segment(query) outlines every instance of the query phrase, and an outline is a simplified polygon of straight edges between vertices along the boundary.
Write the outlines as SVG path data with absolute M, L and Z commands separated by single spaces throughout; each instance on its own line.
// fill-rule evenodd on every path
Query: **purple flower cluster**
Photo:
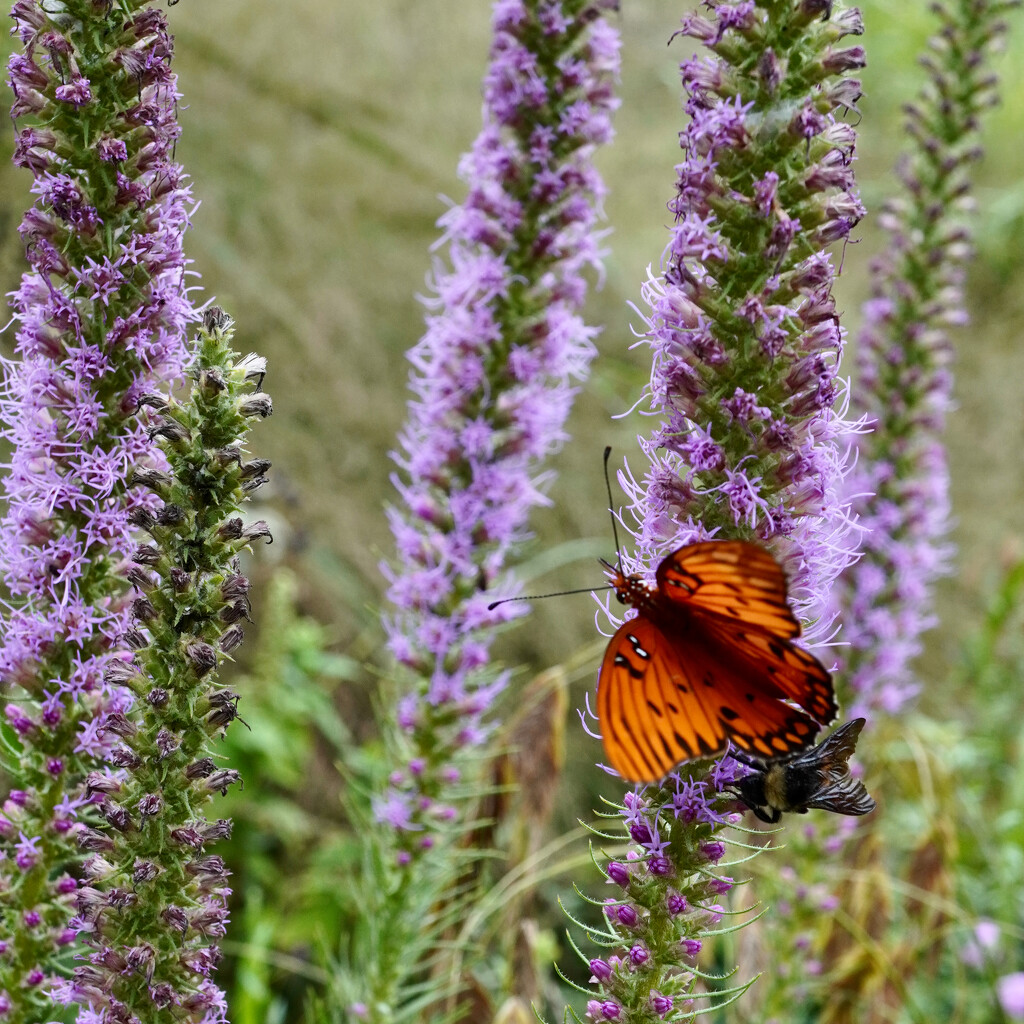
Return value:
M 922 650 L 921 635 L 935 623 L 931 604 L 933 584 L 948 569 L 954 548 L 945 540 L 950 528 L 949 480 L 942 435 L 951 405 L 953 348 L 947 331 L 966 322 L 963 291 L 966 264 L 972 252 L 966 219 L 971 207 L 969 167 L 981 156 L 976 137 L 981 113 L 997 100 L 996 87 L 984 57 L 1006 30 L 999 17 L 1008 7 L 1002 0 L 983 0 L 977 3 L 932 6 L 941 26 L 930 41 L 931 56 L 924 61 L 930 82 L 917 103 L 908 107 L 907 134 L 913 149 L 900 168 L 904 194 L 888 204 L 880 221 L 889 236 L 885 254 L 871 263 L 872 297 L 865 305 L 858 343 L 858 386 L 851 406 L 871 428 L 856 439 L 859 459 L 845 486 L 862 526 L 864 557 L 846 571 L 833 599 L 842 616 L 844 647 L 839 649 L 855 699 L 851 716 L 896 712 L 919 689 L 910 663 Z
M 509 605 L 488 611 L 490 602 L 514 591 L 514 582 L 501 576 L 512 550 L 526 538 L 530 509 L 545 501 L 542 461 L 560 446 L 577 381 L 584 378 L 594 352 L 593 331 L 579 315 L 587 289 L 584 270 L 601 267 L 596 228 L 604 187 L 591 162 L 595 148 L 610 139 L 618 49 L 618 36 L 600 16 L 610 2 L 498 0 L 493 9 L 494 41 L 484 87 L 484 128 L 459 169 L 470 193 L 441 219 L 449 258 L 435 268 L 426 335 L 408 354 L 413 366 L 408 421 L 401 434 L 395 482 L 403 503 L 389 512 L 399 557 L 385 569 L 394 613 L 387 624 L 392 653 L 420 682 L 400 701 L 397 716 L 415 754 L 377 807 L 378 817 L 401 829 L 417 829 L 450 810 L 434 799 L 456 777 L 449 759 L 455 750 L 481 742 L 487 729 L 481 718 L 505 679 L 486 670 L 494 628 L 518 613 Z
M 663 556 L 683 543 L 711 536 L 751 539 L 767 544 L 786 569 L 799 615 L 812 623 L 811 636 L 827 635 L 829 622 L 821 619 L 831 583 L 853 557 L 849 513 L 838 492 L 847 466 L 842 441 L 849 428 L 842 417 L 846 383 L 837 375 L 844 341 L 831 292 L 835 271 L 826 247 L 845 238 L 864 212 L 853 188 L 853 130 L 834 115 L 857 100 L 859 82 L 840 76 L 864 63 L 861 47 L 839 48 L 842 37 L 862 31 L 857 11 L 839 11 L 827 22 L 818 21 L 825 5 L 807 0 L 785 15 L 770 16 L 752 2 L 717 5 L 712 17 L 694 13 L 681 31 L 716 51 L 724 39 L 758 55 L 756 72 L 743 76 L 722 56 L 694 56 L 681 64 L 690 121 L 680 137 L 685 159 L 678 169 L 677 198 L 669 204 L 676 221 L 664 259 L 664 273 L 644 285 L 646 336 L 654 360 L 647 398 L 661 425 L 639 444 L 650 462 L 640 482 L 627 470 L 623 480 L 636 517 L 636 554 L 624 559 L 625 570 L 651 573 Z M 800 76 L 786 76 L 784 32 L 817 49 Z
M 841 42 L 862 30 L 859 12 L 835 10 L 824 0 L 771 5 L 739 0 L 687 16 L 681 32 L 706 48 L 680 64 L 690 120 L 680 137 L 685 158 L 678 167 L 677 196 L 669 205 L 675 220 L 661 275 L 645 284 L 646 336 L 654 361 L 647 397 L 658 427 L 639 442 L 649 464 L 639 481 L 628 470 L 620 477 L 632 501 L 636 550 L 623 556 L 623 570 L 652 576 L 661 558 L 682 544 L 713 535 L 765 543 L 787 571 L 796 611 L 817 641 L 829 638 L 828 597 L 832 583 L 854 556 L 851 517 L 840 491 L 847 465 L 844 382 L 838 376 L 843 340 L 831 291 L 835 272 L 828 247 L 845 239 L 864 212 L 853 187 L 854 131 L 836 117 L 859 97 L 859 83 L 846 75 L 864 64 L 863 50 Z M 653 793 L 626 795 L 624 824 L 635 847 L 631 863 L 613 865 L 608 875 L 628 893 L 610 908 L 608 943 L 628 947 L 639 938 L 652 955 L 640 986 L 622 965 L 606 981 L 594 974 L 605 996 L 590 1006 L 592 1020 L 655 1014 L 688 1020 L 693 1009 L 679 1004 L 693 989 L 686 963 L 724 912 L 716 901 L 732 884 L 710 870 L 726 853 L 717 833 L 725 822 L 721 794 L 744 769 L 727 759 L 705 772 L 696 767 L 671 776 Z
M 168 65 L 172 47 L 162 12 L 135 1 L 108 7 L 72 1 L 53 14 L 45 3 L 17 0 L 12 11 L 22 48 L 8 65 L 18 132 L 14 162 L 33 171 L 36 200 L 19 227 L 31 267 L 14 297 L 18 359 L 6 364 L 0 416 L 14 451 L 4 485 L 7 507 L 0 529 L 0 562 L 11 599 L 2 627 L 0 674 L 8 686 L 5 715 L 21 749 L 15 763 L 4 765 L 16 782 L 0 818 L 0 888 L 5 892 L 0 918 L 6 948 L 0 956 L 0 998 L 9 1003 L 8 1020 L 39 1019 L 53 959 L 75 939 L 70 920 L 76 882 L 61 870 L 77 858 L 78 815 L 91 798 L 79 787 L 86 773 L 111 751 L 113 721 L 121 721 L 131 698 L 103 677 L 113 646 L 129 624 L 130 607 L 118 573 L 131 550 L 129 515 L 148 500 L 125 489 L 127 471 L 153 463 L 155 449 L 136 413 L 138 397 L 158 383 L 180 378 L 186 323 L 193 315 L 186 293 L 182 235 L 187 225 L 189 197 L 181 169 L 174 162 L 176 84 Z

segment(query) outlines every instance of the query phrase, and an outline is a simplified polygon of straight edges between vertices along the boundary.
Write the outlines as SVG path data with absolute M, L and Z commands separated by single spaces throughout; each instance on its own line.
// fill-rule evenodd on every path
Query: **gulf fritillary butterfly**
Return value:
M 789 607 L 785 574 L 773 557 L 760 545 L 744 541 L 712 540 L 685 545 L 666 557 L 657 568 L 655 588 L 607 563 L 619 601 L 631 604 L 639 614 L 621 625 L 608 645 L 598 676 L 597 713 L 608 762 L 629 782 L 657 782 L 681 762 L 725 754 L 729 744 L 767 763 L 809 748 L 822 726 L 832 722 L 838 712 L 830 674 L 814 656 L 792 643 L 802 629 Z

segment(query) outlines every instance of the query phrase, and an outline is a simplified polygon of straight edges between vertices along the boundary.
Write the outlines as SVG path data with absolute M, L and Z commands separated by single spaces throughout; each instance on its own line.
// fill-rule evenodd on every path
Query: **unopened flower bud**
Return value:
M 239 412 L 246 417 L 253 417 L 268 418 L 272 413 L 272 401 L 269 395 L 261 392 L 247 397 L 241 400 L 238 405 Z
M 184 644 L 184 653 L 197 677 L 201 678 L 217 667 L 217 654 L 216 649 L 206 642 L 198 640 L 193 640 Z

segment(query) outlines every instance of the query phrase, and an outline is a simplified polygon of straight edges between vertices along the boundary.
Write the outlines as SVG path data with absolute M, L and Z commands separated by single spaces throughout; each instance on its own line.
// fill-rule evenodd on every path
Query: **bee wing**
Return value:
M 847 815 L 857 816 L 869 813 L 877 807 L 874 800 L 867 792 L 862 782 L 852 777 L 847 771 L 841 776 L 822 786 L 804 805 L 808 808 L 816 808 Z

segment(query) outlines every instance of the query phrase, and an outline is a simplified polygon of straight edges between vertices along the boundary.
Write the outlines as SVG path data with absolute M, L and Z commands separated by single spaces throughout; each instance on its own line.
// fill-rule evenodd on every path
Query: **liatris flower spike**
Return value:
M 684 158 L 678 169 L 675 221 L 662 275 L 647 282 L 646 340 L 654 355 L 648 396 L 657 429 L 639 439 L 649 462 L 639 480 L 627 470 L 620 479 L 632 499 L 636 553 L 623 552 L 621 573 L 654 583 L 654 568 L 685 545 L 711 538 L 767 546 L 786 582 L 794 625 L 810 623 L 804 641 L 827 639 L 832 627 L 823 617 L 832 583 L 855 554 L 849 512 L 839 493 L 845 470 L 844 382 L 837 375 L 843 340 L 831 292 L 834 263 L 827 247 L 842 242 L 864 212 L 853 188 L 853 129 L 837 119 L 859 96 L 859 82 L 845 76 L 863 64 L 863 50 L 843 45 L 844 38 L 862 31 L 859 13 L 832 7 L 827 1 L 718 3 L 685 18 L 681 34 L 704 45 L 704 53 L 682 61 L 689 122 L 681 135 Z M 718 898 L 733 880 L 721 873 L 728 842 L 718 836 L 727 819 L 721 791 L 734 787 L 743 770 L 729 758 L 711 767 L 693 765 L 667 777 L 657 790 L 625 794 L 621 813 L 632 847 L 597 940 L 613 951 L 630 950 L 640 943 L 650 954 L 642 970 L 618 951 L 609 976 L 595 972 L 594 1021 L 614 1006 L 620 1018 L 690 1020 L 698 971 L 691 954 L 706 937 L 724 931 Z M 747 986 L 715 987 L 714 1000 L 736 999 Z
M 264 521 L 246 525 L 238 514 L 242 502 L 266 480 L 267 460 L 247 459 L 243 443 L 251 421 L 271 414 L 270 398 L 260 390 L 266 364 L 254 355 L 240 360 L 230 349 L 231 321 L 215 307 L 205 313 L 187 402 L 164 394 L 143 397 L 159 419 L 154 432 L 170 463 L 168 473 L 145 472 L 134 482 L 155 494 L 156 507 L 137 509 L 132 518 L 149 536 L 133 553 L 134 624 L 124 638 L 131 648 L 107 666 L 108 678 L 134 695 L 136 707 L 116 720 L 117 744 L 109 757 L 111 768 L 90 773 L 85 788 L 101 819 L 78 839 L 88 854 L 84 881 L 76 894 L 77 923 L 93 952 L 56 993 L 61 1000 L 78 1002 L 105 1020 L 214 1024 L 225 1019 L 224 995 L 210 978 L 221 957 L 218 941 L 226 932 L 229 889 L 224 862 L 207 847 L 231 834 L 231 821 L 204 817 L 205 806 L 239 780 L 239 772 L 215 762 L 211 742 L 236 718 L 239 695 L 217 684 L 217 668 L 242 641 L 242 622 L 249 618 L 249 580 L 239 572 L 238 553 L 270 534 Z
M 417 683 L 400 701 L 397 717 L 409 755 L 377 807 L 378 818 L 399 829 L 403 859 L 415 855 L 425 835 L 451 812 L 444 798 L 461 773 L 452 756 L 479 743 L 487 733 L 484 715 L 506 678 L 487 667 L 495 629 L 516 613 L 511 605 L 488 609 L 496 596 L 514 591 L 514 581 L 501 577 L 507 561 L 526 536 L 530 510 L 544 501 L 542 463 L 565 440 L 564 422 L 594 353 L 593 330 L 579 316 L 587 288 L 584 270 L 601 267 L 596 228 L 604 187 L 592 164 L 595 148 L 610 140 L 619 37 L 601 16 L 610 0 L 562 0 L 538 5 L 517 0 L 502 0 L 494 5 L 494 41 L 484 87 L 484 129 L 460 167 L 470 194 L 442 218 L 449 261 L 437 265 L 427 333 L 409 354 L 413 365 L 408 423 L 401 435 L 396 484 L 404 501 L 389 514 L 398 549 L 396 563 L 386 568 L 394 614 L 387 623 L 391 650 Z
M 172 46 L 163 12 L 140 0 L 104 4 L 74 0 L 59 4 L 17 0 L 11 11 L 21 48 L 8 63 L 17 135 L 14 162 L 33 173 L 35 202 L 19 226 L 30 266 L 13 298 L 17 359 L 5 363 L 0 415 L 12 452 L 4 484 L 6 506 L 0 531 L 0 561 L 8 596 L 0 646 L 6 718 L 16 738 L 4 755 L 4 770 L 13 787 L 0 818 L 0 926 L 5 948 L 0 960 L 0 996 L 6 1022 L 45 1020 L 56 962 L 66 962 L 76 933 L 73 917 L 85 777 L 108 757 L 132 698 L 103 676 L 118 639 L 130 625 L 131 603 L 120 566 L 133 550 L 129 514 L 150 502 L 141 492 L 126 493 L 129 468 L 161 469 L 161 455 L 138 412 L 138 396 L 181 379 L 186 325 L 194 316 L 187 294 L 182 240 L 190 206 L 188 185 L 172 154 L 178 136 L 176 79 L 170 68 Z

